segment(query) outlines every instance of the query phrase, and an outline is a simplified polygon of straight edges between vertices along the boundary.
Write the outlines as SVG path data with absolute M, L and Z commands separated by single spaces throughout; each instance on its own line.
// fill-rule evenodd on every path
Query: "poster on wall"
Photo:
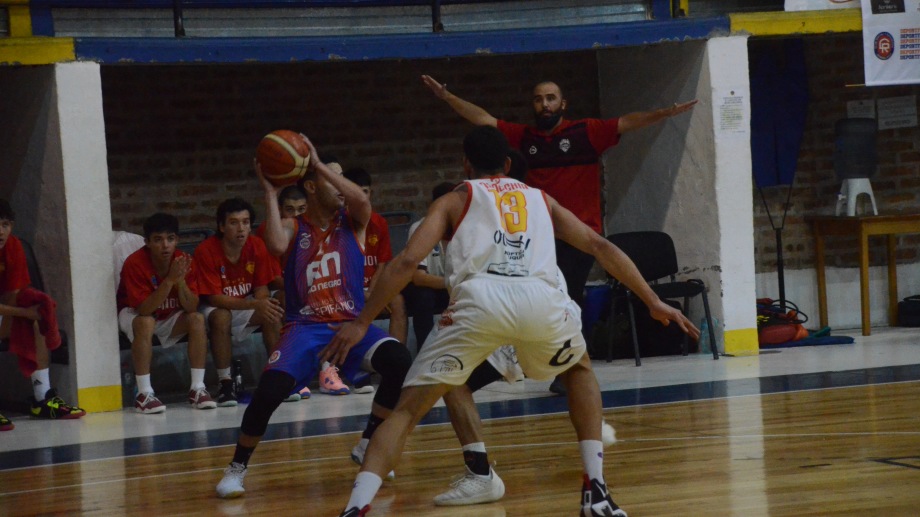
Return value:
M 835 9 L 856 8 L 860 8 L 860 0 L 785 0 L 785 11 L 797 11 L 818 10 Z
M 920 83 L 920 0 L 861 0 L 863 23 L 864 62 L 866 85 L 871 86 Z

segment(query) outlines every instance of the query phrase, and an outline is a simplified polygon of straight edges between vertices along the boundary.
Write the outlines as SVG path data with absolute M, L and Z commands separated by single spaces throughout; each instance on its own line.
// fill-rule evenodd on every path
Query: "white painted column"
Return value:
M 77 404 L 89 411 L 105 411 L 121 409 L 121 389 L 115 299 L 112 287 L 113 270 L 112 257 L 112 230 L 100 71 L 100 66 L 94 63 L 77 62 L 54 65 L 56 102 L 59 121 L 67 232 L 68 236 L 74 335 L 71 339 L 72 374 L 77 387 Z
M 747 36 L 716 37 L 708 41 L 706 54 L 712 94 L 711 101 L 715 154 L 715 195 L 720 243 L 721 289 L 724 302 L 723 307 L 725 351 L 731 354 L 755 354 L 759 351 L 756 329 L 754 247 L 753 231 L 752 170 L 750 143 L 750 90 L 747 42 Z

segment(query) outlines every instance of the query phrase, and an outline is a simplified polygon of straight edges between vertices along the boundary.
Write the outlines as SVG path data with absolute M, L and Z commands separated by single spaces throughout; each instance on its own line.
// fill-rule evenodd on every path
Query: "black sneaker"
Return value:
M 553 393 L 560 395 L 566 395 L 567 391 L 565 386 L 561 379 L 557 376 L 550 385 L 549 390 Z
M 85 410 L 75 406 L 68 405 L 64 400 L 59 397 L 54 389 L 50 389 L 46 392 L 45 399 L 40 401 L 33 400 L 30 413 L 33 418 L 50 419 L 75 419 L 80 418 L 86 414 Z
M 364 517 L 368 513 L 370 509 L 370 505 L 366 505 L 360 510 L 356 507 L 352 507 L 346 510 L 340 514 L 340 517 Z
M 582 506 L 581 517 L 627 517 L 626 512 L 619 508 L 611 498 L 605 484 L 595 479 L 589 480 L 585 474 L 582 492 Z
M 231 379 L 222 379 L 220 383 L 219 393 L 217 399 L 217 407 L 235 407 L 238 403 L 234 383 Z

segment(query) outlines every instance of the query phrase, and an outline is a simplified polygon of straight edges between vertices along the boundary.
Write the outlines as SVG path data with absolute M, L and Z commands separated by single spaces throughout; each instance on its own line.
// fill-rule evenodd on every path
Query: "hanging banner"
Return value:
M 864 62 L 866 85 L 871 86 L 920 83 L 920 0 L 861 0 L 863 22 Z
M 860 8 L 860 0 L 785 0 L 785 11 L 796 11 L 819 10 L 833 9 L 856 8 Z

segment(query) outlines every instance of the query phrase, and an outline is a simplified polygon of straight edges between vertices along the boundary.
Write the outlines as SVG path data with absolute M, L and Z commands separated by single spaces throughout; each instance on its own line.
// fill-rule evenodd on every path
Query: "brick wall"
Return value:
M 814 259 L 814 241 L 812 233 L 804 218 L 809 215 L 833 215 L 836 199 L 841 183 L 835 176 L 833 165 L 834 122 L 847 116 L 846 103 L 852 100 L 865 100 L 910 95 L 920 95 L 920 86 L 870 87 L 846 86 L 864 83 L 861 34 L 807 38 L 805 48 L 809 77 L 810 103 L 796 177 L 782 234 L 784 262 L 786 269 L 812 268 Z M 879 170 L 871 182 L 880 213 L 920 213 L 920 127 L 879 131 L 878 137 Z M 776 237 L 759 194 L 754 190 L 756 272 L 774 271 L 776 267 Z M 832 267 L 858 267 L 858 255 L 855 238 L 833 237 L 826 240 L 827 264 Z M 897 256 L 900 263 L 917 262 L 920 249 L 920 235 L 903 235 L 898 237 Z M 787 194 L 787 186 L 764 189 L 765 198 L 776 225 L 780 225 Z M 875 265 L 885 264 L 885 237 L 870 238 L 870 264 Z
M 250 166 L 255 146 L 267 131 L 285 128 L 299 130 L 312 137 L 321 155 L 332 153 L 346 166 L 364 166 L 374 177 L 375 210 L 426 210 L 432 187 L 441 181 L 462 179 L 460 142 L 469 125 L 424 87 L 419 76 L 426 73 L 445 83 L 457 94 L 479 104 L 497 117 L 518 121 L 530 121 L 529 90 L 536 81 L 549 77 L 561 83 L 569 99 L 571 116 L 598 116 L 597 70 L 594 52 L 517 56 L 488 56 L 464 59 L 417 61 L 338 62 L 313 64 L 204 66 L 106 66 L 101 69 L 114 229 L 138 232 L 145 217 L 158 209 L 175 213 L 184 227 L 212 226 L 216 206 L 227 197 L 242 196 L 255 204 L 262 220 L 262 194 Z
M 365 166 L 375 177 L 375 209 L 425 211 L 431 187 L 444 180 L 461 180 L 460 140 L 469 126 L 423 87 L 418 76 L 428 72 L 462 97 L 480 105 L 498 118 L 530 122 L 529 92 L 535 82 L 547 78 L 560 82 L 568 99 L 570 117 L 598 116 L 597 67 L 593 51 L 576 53 L 493 56 L 440 60 L 310 63 L 281 65 L 167 66 L 103 66 L 102 73 L 114 229 L 139 232 L 144 217 L 159 209 L 176 213 L 184 226 L 213 226 L 213 213 L 221 200 L 237 195 L 254 202 L 262 220 L 262 196 L 251 169 L 252 152 L 260 137 L 271 130 L 285 128 L 301 130 L 313 138 L 321 154 L 334 153 L 347 166 Z M 846 115 L 846 101 L 918 94 L 918 87 L 846 87 L 863 82 L 861 37 L 857 35 L 810 37 L 806 43 L 811 99 L 797 175 L 783 232 L 784 258 L 788 270 L 813 267 L 813 237 L 803 218 L 807 215 L 832 213 L 839 185 L 833 172 L 833 123 Z M 920 188 L 920 128 L 880 131 L 880 170 L 872 183 L 881 212 L 918 211 Z M 776 266 L 775 237 L 758 192 L 754 191 L 756 272 L 774 271 Z M 827 242 L 829 266 L 855 267 L 857 258 L 851 239 L 831 238 Z M 919 235 L 899 236 L 898 261 L 918 261 Z M 785 187 L 765 189 L 769 210 L 779 225 L 786 196 Z M 884 261 L 883 238 L 874 239 L 870 257 L 874 265 Z

